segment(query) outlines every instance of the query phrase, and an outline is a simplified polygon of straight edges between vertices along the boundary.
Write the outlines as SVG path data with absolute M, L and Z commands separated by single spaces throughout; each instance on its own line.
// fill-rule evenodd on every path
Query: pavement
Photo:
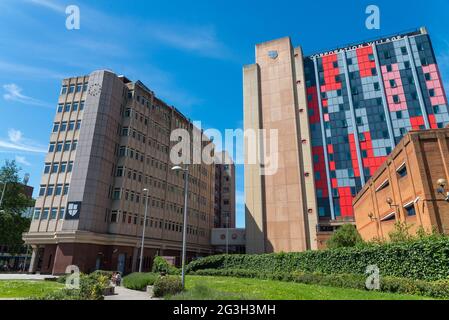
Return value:
M 115 294 L 110 296 L 105 296 L 105 300 L 159 300 L 155 298 L 150 298 L 152 297 L 148 293 L 144 291 L 140 291 L 132 290 L 119 286 L 115 286 Z
M 0 280 L 43 280 L 51 278 L 58 278 L 56 277 L 51 275 L 47 275 L 27 274 L 19 274 L 7 273 L 3 273 L 5 274 L 0 274 Z

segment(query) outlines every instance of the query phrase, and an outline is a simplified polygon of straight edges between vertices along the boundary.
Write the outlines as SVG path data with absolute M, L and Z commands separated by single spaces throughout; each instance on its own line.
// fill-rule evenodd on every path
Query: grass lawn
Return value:
M 431 299 L 426 297 L 367 291 L 352 289 L 329 287 L 288 282 L 242 278 L 203 276 L 186 276 L 186 292 L 172 297 L 170 299 L 179 300 L 189 300 L 242 299 L 277 300 L 408 300 Z
M 44 281 L 22 280 L 0 280 L 0 298 L 18 298 L 20 299 L 32 297 L 36 298 L 44 296 L 45 294 L 53 292 L 62 289 L 64 285 L 56 282 L 50 281 Z

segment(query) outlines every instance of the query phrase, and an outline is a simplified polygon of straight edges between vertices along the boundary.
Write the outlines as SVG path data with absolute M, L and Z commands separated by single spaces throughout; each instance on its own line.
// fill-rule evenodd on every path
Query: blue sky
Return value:
M 0 0 L 0 160 L 16 159 L 24 171 L 31 174 L 30 184 L 38 188 L 61 80 L 65 77 L 88 74 L 95 69 L 110 69 L 119 74 L 126 74 L 130 79 L 142 81 L 160 97 L 178 108 L 193 120 L 201 120 L 204 128 L 233 129 L 242 127 L 242 66 L 254 62 L 254 44 L 290 35 L 295 46 L 301 45 L 306 54 L 342 45 L 423 26 L 428 26 L 447 89 L 449 82 L 449 4 L 446 0 L 424 1 L 265 1 L 217 1 L 150 1 L 110 0 L 106 1 Z M 237 226 L 244 226 L 243 166 L 237 166 Z M 379 6 L 381 14 L 381 30 L 365 29 L 365 8 L 371 4 Z M 67 30 L 65 8 L 72 4 L 80 6 L 81 30 Z

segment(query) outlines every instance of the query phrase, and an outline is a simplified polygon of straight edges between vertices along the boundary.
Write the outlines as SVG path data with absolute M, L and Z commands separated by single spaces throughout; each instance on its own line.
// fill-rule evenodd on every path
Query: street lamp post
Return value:
M 184 290 L 185 286 L 185 271 L 186 249 L 186 240 L 187 226 L 188 194 L 188 182 L 189 176 L 188 167 L 184 168 L 183 168 L 179 166 L 174 166 L 171 170 L 183 171 L 185 175 L 184 190 L 185 194 L 184 199 L 184 207 L 183 228 L 183 233 L 182 254 L 182 287 Z
M 144 251 L 144 246 L 145 236 L 147 216 L 148 204 L 148 194 L 149 190 L 146 188 L 142 190 L 145 192 L 146 192 L 145 211 L 144 216 L 143 228 L 142 233 L 141 248 L 139 266 L 139 272 L 142 272 L 143 257 Z
M 0 200 L 0 209 L 1 207 L 3 202 L 4 196 L 6 189 L 6 187 L 7 183 L 2 181 L 0 181 L 0 184 L 3 184 L 3 188 L 2 193 Z

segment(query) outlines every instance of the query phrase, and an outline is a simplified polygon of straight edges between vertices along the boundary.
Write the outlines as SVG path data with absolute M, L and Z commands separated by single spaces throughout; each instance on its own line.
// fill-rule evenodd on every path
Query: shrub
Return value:
M 126 288 L 133 290 L 145 290 L 148 285 L 153 285 L 156 280 L 158 276 L 157 274 L 153 273 L 136 273 L 138 272 L 127 275 L 123 279 L 123 286 Z
M 337 248 L 350 247 L 354 247 L 357 245 L 362 243 L 363 241 L 355 226 L 351 224 L 345 224 L 340 227 L 330 238 L 326 243 L 329 249 Z
M 277 272 L 284 273 L 291 273 L 296 271 L 309 273 L 318 272 L 326 274 L 353 274 L 364 275 L 368 265 L 377 265 L 382 276 L 391 276 L 405 278 L 419 279 L 431 281 L 449 278 L 449 237 L 434 237 L 411 242 L 391 243 L 379 245 L 375 244 L 355 247 L 302 252 L 298 253 L 286 253 L 251 255 L 218 255 L 202 258 L 191 262 L 187 268 L 188 272 L 206 269 L 234 269 L 263 272 L 273 274 Z
M 54 293 L 49 294 L 43 297 L 42 300 L 102 300 L 104 297 L 103 292 L 109 285 L 110 281 L 110 277 L 103 273 L 98 272 L 88 275 L 84 274 L 80 274 L 80 285 L 79 289 L 63 289 Z M 67 276 L 67 275 L 58 278 L 58 282 L 65 283 Z
M 174 295 L 180 292 L 182 292 L 182 283 L 180 277 L 176 276 L 161 276 L 155 280 L 153 291 L 155 297 L 163 297 L 169 295 Z
M 152 270 L 153 273 L 163 273 L 167 274 L 176 275 L 180 274 L 180 270 L 174 266 L 170 264 L 167 260 L 162 257 L 158 256 L 156 256 L 153 261 L 153 265 Z
M 169 300 L 254 300 L 255 298 L 249 295 L 241 293 L 232 293 L 219 291 L 209 287 L 203 284 L 196 284 L 193 288 L 169 297 Z

